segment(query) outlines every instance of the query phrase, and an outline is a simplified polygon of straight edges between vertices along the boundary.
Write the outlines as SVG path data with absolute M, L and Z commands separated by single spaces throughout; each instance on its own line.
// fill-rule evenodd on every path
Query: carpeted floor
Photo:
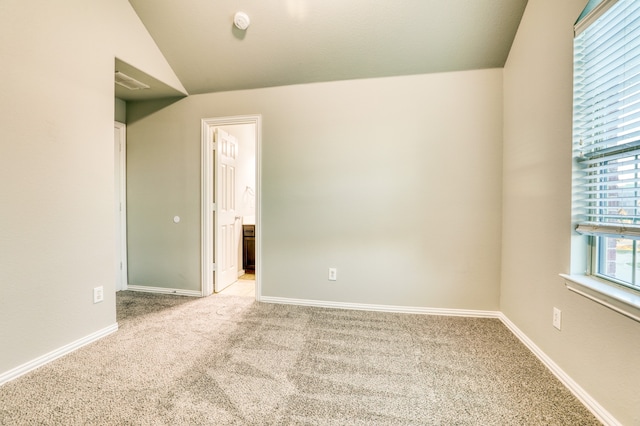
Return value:
M 223 294 L 201 299 L 120 291 L 117 298 L 120 331 L 0 387 L 0 424 L 5 425 L 595 425 L 600 424 L 497 319 L 485 319 L 365 312 L 255 303 L 254 299 Z

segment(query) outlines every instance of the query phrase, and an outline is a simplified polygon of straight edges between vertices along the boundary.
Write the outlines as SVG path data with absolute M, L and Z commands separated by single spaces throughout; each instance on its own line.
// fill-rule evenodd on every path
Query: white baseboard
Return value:
M 88 344 L 98 340 L 118 330 L 118 324 L 116 323 L 109 326 L 57 349 L 26 363 L 4 373 L 0 374 L 0 385 L 15 379 L 46 364 L 72 352 Z
M 383 305 L 366 304 L 337 302 L 273 297 L 262 296 L 259 300 L 261 302 L 279 304 L 286 304 L 307 306 L 329 308 L 357 310 L 398 313 L 420 314 L 431 315 L 454 316 L 492 318 L 498 318 L 502 314 L 497 311 L 468 310 L 416 307 L 405 306 Z
M 197 297 L 201 297 L 202 293 L 199 291 L 178 289 L 168 288 L 152 287 L 148 286 L 132 285 L 128 285 L 127 290 L 132 291 L 153 293 L 164 294 L 170 294 L 186 296 Z
M 495 311 L 468 310 L 365 304 L 311 300 L 261 296 L 260 302 L 329 308 L 400 313 L 469 317 L 492 318 L 498 318 L 583 404 L 588 409 L 604 424 L 608 426 L 623 426 L 615 418 L 580 386 L 549 357 L 511 321 L 501 312 Z M 119 327 L 116 323 L 15 368 L 4 373 L 0 374 L 0 385 L 12 380 L 92 342 L 96 341 L 116 331 Z M 128 290 L 154 293 L 171 294 L 200 297 L 202 293 L 195 291 L 142 286 L 129 285 Z
M 623 426 L 613 416 L 592 397 L 565 372 L 512 322 L 501 311 L 499 317 L 505 325 L 552 373 L 576 396 L 588 410 L 605 425 L 610 426 Z

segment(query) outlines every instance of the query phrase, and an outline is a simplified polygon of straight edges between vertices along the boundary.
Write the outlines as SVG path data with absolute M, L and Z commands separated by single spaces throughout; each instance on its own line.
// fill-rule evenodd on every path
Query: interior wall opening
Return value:
M 219 292 L 260 298 L 259 259 L 259 161 L 260 116 L 245 116 L 208 119 L 203 120 L 203 183 L 202 187 L 203 209 L 203 260 L 203 296 Z

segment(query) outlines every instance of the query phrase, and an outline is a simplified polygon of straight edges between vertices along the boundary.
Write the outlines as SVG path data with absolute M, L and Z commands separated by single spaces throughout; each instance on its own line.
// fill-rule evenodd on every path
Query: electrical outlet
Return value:
M 337 279 L 337 269 L 335 268 L 329 268 L 328 273 L 328 280 L 332 281 L 336 281 Z
M 101 287 L 95 287 L 93 290 L 93 294 L 94 304 L 97 303 L 102 302 L 104 299 L 104 291 L 103 286 L 99 286 Z
M 561 310 L 557 308 L 554 307 L 553 310 L 553 325 L 556 329 L 561 330 Z

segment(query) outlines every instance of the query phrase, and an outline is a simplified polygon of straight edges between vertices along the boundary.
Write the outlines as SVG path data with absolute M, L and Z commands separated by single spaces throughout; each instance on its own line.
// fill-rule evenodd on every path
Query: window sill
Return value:
M 624 288 L 590 276 L 582 275 L 575 275 L 559 274 L 565 281 L 565 286 L 570 290 L 624 315 L 636 321 L 640 322 L 640 295 Z

